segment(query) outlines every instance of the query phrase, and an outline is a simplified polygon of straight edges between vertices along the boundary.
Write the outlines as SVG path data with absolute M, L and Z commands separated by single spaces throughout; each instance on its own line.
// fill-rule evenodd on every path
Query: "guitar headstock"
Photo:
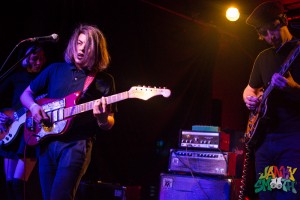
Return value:
M 169 89 L 163 88 L 150 87 L 142 86 L 132 86 L 128 92 L 129 94 L 129 98 L 137 98 L 145 100 L 151 99 L 149 98 L 159 95 L 161 95 L 165 97 L 169 97 L 171 93 L 171 92 Z

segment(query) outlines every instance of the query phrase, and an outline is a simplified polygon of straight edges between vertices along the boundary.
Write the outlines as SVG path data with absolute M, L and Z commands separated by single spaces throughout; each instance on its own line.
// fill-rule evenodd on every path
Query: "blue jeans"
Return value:
M 79 140 L 77 141 L 68 142 L 56 141 L 52 142 L 47 145 L 42 147 L 41 152 L 39 158 L 39 170 L 40 182 L 42 190 L 43 198 L 45 200 L 73 200 L 75 196 L 78 186 L 82 177 L 85 173 L 87 169 L 90 162 L 91 156 L 92 144 L 92 140 Z
M 260 200 L 300 200 L 300 133 L 277 133 L 275 134 L 267 134 L 265 139 L 263 143 L 258 148 L 255 153 L 256 175 L 256 183 L 255 188 L 260 190 L 258 194 Z M 277 175 L 281 173 L 284 175 L 282 183 L 282 188 L 275 188 L 271 189 L 266 187 L 271 184 L 266 179 L 270 177 L 274 174 L 278 177 Z M 293 170 L 291 174 L 288 169 Z M 277 173 L 275 169 L 279 169 L 279 173 L 277 170 Z M 294 182 L 289 179 L 293 179 L 294 176 Z M 270 168 L 271 165 L 274 168 Z M 262 177 L 266 175 L 266 178 Z M 263 187 L 266 190 L 262 190 Z

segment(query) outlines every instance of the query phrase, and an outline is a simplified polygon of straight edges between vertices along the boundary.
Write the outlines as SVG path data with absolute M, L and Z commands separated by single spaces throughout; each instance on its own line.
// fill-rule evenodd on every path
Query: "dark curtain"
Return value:
M 122 21 L 123 25 L 114 28 L 115 34 L 121 32 L 121 38 L 116 37 L 117 42 L 112 38 L 110 44 L 113 54 L 111 71 L 115 78 L 118 92 L 126 91 L 134 85 L 157 87 L 165 87 L 171 90 L 171 96 L 167 98 L 160 96 L 154 97 L 146 101 L 134 99 L 118 102 L 119 111 L 116 115 L 116 126 L 107 134 L 98 136 L 95 151 L 95 158 L 92 163 L 90 177 L 115 181 L 127 182 L 127 184 L 146 184 L 157 183 L 160 172 L 167 171 L 169 149 L 178 147 L 179 130 L 184 129 L 191 129 L 193 125 L 199 124 L 208 125 L 220 125 L 213 124 L 214 120 L 212 95 L 212 78 L 216 56 L 219 46 L 219 33 L 215 30 L 208 27 L 199 26 L 198 24 L 144 4 L 139 4 L 132 14 L 133 18 L 124 17 Z M 109 38 L 114 36 L 108 33 Z

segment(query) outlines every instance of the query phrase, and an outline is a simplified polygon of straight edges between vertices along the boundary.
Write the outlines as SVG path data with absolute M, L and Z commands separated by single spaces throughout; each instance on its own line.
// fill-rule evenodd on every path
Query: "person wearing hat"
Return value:
M 250 143 L 249 147 L 254 151 L 255 163 L 255 171 L 256 179 L 253 187 L 260 200 L 265 200 L 300 199 L 300 111 L 300 60 L 298 57 L 299 45 L 297 40 L 291 33 L 288 27 L 288 21 L 282 4 L 278 1 L 267 1 L 257 6 L 246 20 L 246 23 L 254 28 L 257 32 L 260 39 L 265 41 L 271 46 L 259 53 L 254 62 L 252 71 L 248 83 L 243 92 L 243 99 L 248 109 L 257 117 L 255 127 L 248 140 Z

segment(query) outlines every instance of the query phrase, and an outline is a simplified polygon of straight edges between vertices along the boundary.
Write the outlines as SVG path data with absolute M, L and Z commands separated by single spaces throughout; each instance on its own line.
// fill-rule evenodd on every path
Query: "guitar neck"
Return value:
M 274 88 L 272 85 L 269 85 L 265 90 L 262 97 L 261 102 L 265 102 L 271 92 Z
M 279 72 L 280 75 L 284 76 L 287 72 L 291 66 L 293 62 L 299 54 L 300 52 L 300 45 L 297 45 L 290 53 L 284 62 L 281 67 L 281 70 Z M 267 98 L 271 92 L 274 88 L 272 85 L 269 85 L 265 90 L 263 95 L 262 98 L 262 102 L 264 102 Z
M 70 107 L 64 109 L 64 118 L 70 117 L 78 114 L 84 112 L 91 110 L 92 110 L 94 105 L 95 101 L 100 100 L 98 99 L 96 100 L 95 100 L 80 104 Z M 120 93 L 105 97 L 107 105 L 110 104 L 124 100 L 129 98 L 128 91 L 127 91 Z

